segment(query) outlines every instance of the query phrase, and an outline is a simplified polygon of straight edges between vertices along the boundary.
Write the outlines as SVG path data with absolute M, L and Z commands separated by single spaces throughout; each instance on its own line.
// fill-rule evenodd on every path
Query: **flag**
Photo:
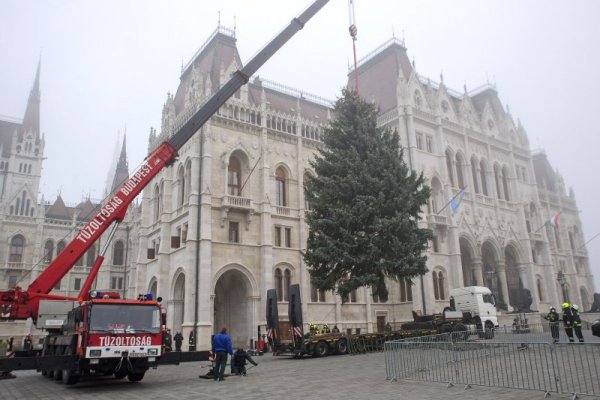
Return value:
M 451 213 L 453 217 L 456 214 L 457 210 L 462 202 L 464 198 L 464 192 L 465 188 L 462 188 L 457 195 L 456 195 L 450 200 Z
M 548 221 L 550 225 L 556 228 L 558 228 L 558 222 L 559 214 L 556 214 Z

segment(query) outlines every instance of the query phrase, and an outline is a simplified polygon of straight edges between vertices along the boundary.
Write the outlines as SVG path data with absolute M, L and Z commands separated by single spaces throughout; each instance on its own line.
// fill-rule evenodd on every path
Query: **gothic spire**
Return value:
M 30 93 L 23 121 L 23 127 L 26 132 L 30 132 L 34 134 L 36 139 L 40 139 L 40 100 L 41 96 L 40 87 L 40 80 L 41 58 L 40 56 L 33 86 Z
M 124 135 L 122 147 L 119 159 L 116 168 L 112 186 L 111 188 L 111 192 L 114 192 L 115 189 L 129 177 L 128 165 L 126 149 L 126 132 Z

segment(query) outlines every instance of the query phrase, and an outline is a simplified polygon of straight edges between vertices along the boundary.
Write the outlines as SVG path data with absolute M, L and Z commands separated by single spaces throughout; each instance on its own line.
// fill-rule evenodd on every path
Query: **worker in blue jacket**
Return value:
M 223 327 L 220 332 L 220 333 L 214 336 L 212 342 L 212 350 L 215 355 L 214 380 L 217 381 L 224 381 L 224 372 L 226 367 L 228 355 L 233 355 L 232 343 L 230 338 L 227 334 L 227 328 Z

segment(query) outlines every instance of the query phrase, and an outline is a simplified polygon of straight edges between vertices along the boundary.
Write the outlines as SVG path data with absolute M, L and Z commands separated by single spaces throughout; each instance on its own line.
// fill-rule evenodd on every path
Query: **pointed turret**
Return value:
M 40 139 L 40 100 L 41 96 L 40 87 L 40 80 L 41 58 L 39 59 L 35 80 L 29 96 L 28 102 L 23 121 L 23 127 L 26 132 L 30 132 L 34 134 L 36 139 Z
M 129 177 L 128 165 L 126 149 L 126 134 L 124 134 L 123 142 L 121 151 L 118 162 L 117 164 L 113 181 L 111 188 L 111 192 L 114 192 L 115 189 Z

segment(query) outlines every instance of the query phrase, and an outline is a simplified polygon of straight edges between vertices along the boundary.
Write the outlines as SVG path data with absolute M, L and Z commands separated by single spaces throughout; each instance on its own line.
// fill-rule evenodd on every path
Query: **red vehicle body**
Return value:
M 96 373 L 104 375 L 113 375 L 117 378 L 127 377 L 132 381 L 140 381 L 149 367 L 156 367 L 163 353 L 163 330 L 161 305 L 155 300 L 146 300 L 143 296 L 138 300 L 126 300 L 115 298 L 107 294 L 99 293 L 96 298 L 84 301 L 68 312 L 67 317 L 61 327 L 61 331 L 46 336 L 41 356 L 46 357 L 66 356 L 63 364 L 57 363 L 52 367 L 40 367 L 42 374 L 58 380 L 62 379 L 65 384 L 75 384 L 80 376 Z
M 276 52 L 326 4 L 329 0 L 316 0 L 260 51 L 241 69 L 235 72 L 232 76 L 168 141 L 163 143 L 148 155 L 141 167 L 109 196 L 100 209 L 78 233 L 75 237 L 26 289 L 19 287 L 0 292 L 0 318 L 38 320 L 41 305 L 52 307 L 52 303 L 60 304 L 72 302 L 65 321 L 55 319 L 44 342 L 41 357 L 30 357 L 30 360 L 0 359 L 0 371 L 36 368 L 45 375 L 60 378 L 67 384 L 74 384 L 81 374 L 97 372 L 107 374 L 114 374 L 117 378 L 127 376 L 133 381 L 140 381 L 148 368 L 167 359 L 161 350 L 164 329 L 159 303 L 143 296 L 137 300 L 123 300 L 107 294 L 97 298 L 90 290 L 104 259 L 104 255 L 120 222 L 124 219 L 127 209 L 134 199 L 162 169 L 172 164 L 177 156 L 177 152 L 228 99 Z M 112 225 L 111 230 L 77 298 L 49 294 L 52 290 L 84 254 Z M 112 323 L 112 327 L 102 327 L 94 325 L 100 314 L 115 315 L 131 309 L 139 311 L 129 315 L 129 319 Z M 141 312 L 153 315 L 149 319 L 150 327 L 144 327 L 134 322 Z M 170 362 L 193 361 L 201 359 L 179 355 Z M 208 352 L 199 352 L 202 358 L 207 359 Z

